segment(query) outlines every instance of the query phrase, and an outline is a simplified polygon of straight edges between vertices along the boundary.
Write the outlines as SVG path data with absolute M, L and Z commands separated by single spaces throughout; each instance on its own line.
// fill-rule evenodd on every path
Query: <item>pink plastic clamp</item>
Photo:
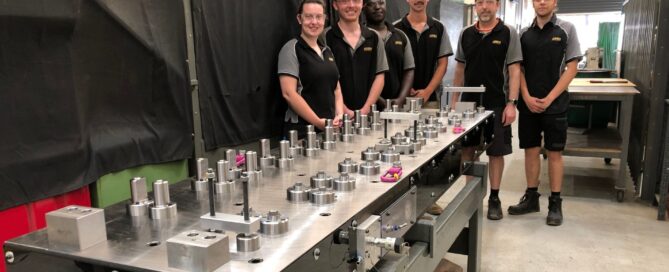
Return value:
M 236 157 L 236 166 L 239 167 L 245 164 L 246 160 L 245 155 L 243 154 L 237 154 Z
M 389 182 L 387 183 L 397 182 L 400 178 L 402 174 L 402 170 L 401 166 L 393 166 L 383 175 L 380 178 L 382 182 Z

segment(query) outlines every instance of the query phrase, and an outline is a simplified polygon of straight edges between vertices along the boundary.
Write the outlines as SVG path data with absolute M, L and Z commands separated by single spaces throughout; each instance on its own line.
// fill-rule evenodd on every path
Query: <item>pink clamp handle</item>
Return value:
M 246 160 L 245 156 L 243 154 L 240 154 L 236 155 L 236 166 L 239 167 L 245 164 Z
M 457 134 L 461 133 L 465 131 L 465 128 L 463 127 L 453 127 L 453 133 Z
M 385 174 L 380 177 L 381 181 L 389 183 L 396 182 L 398 181 L 402 174 L 402 168 L 400 167 L 391 167 Z

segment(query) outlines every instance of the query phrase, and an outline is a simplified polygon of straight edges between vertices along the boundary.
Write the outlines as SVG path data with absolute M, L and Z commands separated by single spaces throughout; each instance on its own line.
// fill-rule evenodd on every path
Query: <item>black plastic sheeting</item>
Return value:
M 195 36 L 196 58 L 199 86 L 199 97 L 202 127 L 206 150 L 212 150 L 220 147 L 246 143 L 262 138 L 279 135 L 281 128 L 286 105 L 281 95 L 278 79 L 276 74 L 278 53 L 283 45 L 299 33 L 296 17 L 298 1 L 255 0 L 251 1 L 225 1 L 193 0 L 193 16 Z
M 191 107 L 185 61 L 186 57 L 184 14 L 181 0 L 9 0 L 0 2 L 0 147 L 0 210 L 74 190 L 93 182 L 104 174 L 144 164 L 164 162 L 188 158 L 193 153 Z
M 252 142 L 261 138 L 276 137 L 283 138 L 280 134 L 287 105 L 281 95 L 276 69 L 278 53 L 285 43 L 299 34 L 299 26 L 296 20 L 298 0 L 278 1 L 274 0 L 226 1 L 193 0 L 193 14 L 196 54 L 196 61 L 199 85 L 199 99 L 203 134 L 206 150 L 210 151 L 221 147 L 232 146 Z M 391 22 L 400 18 L 409 11 L 405 0 L 388 0 L 387 5 L 387 19 Z M 439 18 L 440 0 L 429 2 L 429 15 Z M 329 1 L 325 1 L 329 17 L 326 26 L 336 21 L 336 12 Z

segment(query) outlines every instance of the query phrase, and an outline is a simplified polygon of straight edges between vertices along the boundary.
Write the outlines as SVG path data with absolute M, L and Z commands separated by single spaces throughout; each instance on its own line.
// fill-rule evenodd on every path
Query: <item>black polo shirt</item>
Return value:
M 524 28 L 520 33 L 520 37 L 524 59 L 523 64 L 525 77 L 530 95 L 537 98 L 545 98 L 557 83 L 565 69 L 567 63 L 574 61 L 580 61 L 582 57 L 580 50 L 580 46 L 576 31 L 572 24 L 557 18 L 554 14 L 552 19 L 544 25 L 544 29 L 539 28 L 535 19 L 531 26 Z M 544 113 L 551 114 L 563 113 L 567 111 L 569 102 L 569 94 L 565 90 L 559 97 L 555 99 L 551 105 Z M 518 107 L 521 112 L 530 113 L 522 98 Z
M 356 46 L 352 47 L 345 41 L 343 33 L 337 23 L 335 23 L 324 31 L 323 37 L 325 42 L 332 51 L 340 74 L 339 82 L 341 87 L 344 103 L 350 110 L 357 110 L 363 107 L 369 95 L 370 89 L 377 74 L 386 72 L 388 68 L 384 47 L 377 33 L 363 25 L 360 25 L 361 31 L 361 36 Z
M 514 28 L 505 24 L 501 19 L 489 33 L 480 33 L 475 24 L 465 28 L 461 32 L 456 55 L 454 60 L 465 64 L 464 86 L 471 87 L 485 86 L 486 90 L 482 97 L 479 93 L 462 93 L 462 101 L 476 102 L 485 107 L 490 109 L 504 107 L 507 101 L 508 83 L 508 73 L 507 66 L 515 63 L 522 62 L 523 58 L 518 34 Z
M 381 97 L 388 99 L 396 99 L 399 95 L 403 77 L 405 71 L 414 69 L 415 67 L 411 45 L 405 33 L 386 22 L 385 24 L 388 30 L 387 34 L 382 39 L 385 44 L 385 50 L 387 58 L 389 70 L 385 73 L 385 82 Z
M 335 116 L 335 97 L 334 93 L 338 82 L 339 74 L 334 58 L 334 56 L 329 48 L 319 43 L 321 50 L 321 56 L 315 51 L 300 37 L 296 39 L 292 39 L 284 45 L 279 54 L 278 67 L 278 76 L 285 75 L 295 77 L 298 81 L 297 92 L 301 95 L 318 117 L 322 118 L 333 119 Z M 289 123 L 308 124 L 305 120 L 297 115 L 293 110 L 289 108 L 286 113 L 284 121 Z
M 437 67 L 437 62 L 439 58 L 452 56 L 453 53 L 448 34 L 444 25 L 434 18 L 428 17 L 425 28 L 420 32 L 413 29 L 406 16 L 394 23 L 395 27 L 406 33 L 411 44 L 415 63 L 414 79 L 413 88 L 417 90 L 426 88 L 431 80 Z M 436 100 L 437 91 L 434 91 L 429 100 L 431 101 Z

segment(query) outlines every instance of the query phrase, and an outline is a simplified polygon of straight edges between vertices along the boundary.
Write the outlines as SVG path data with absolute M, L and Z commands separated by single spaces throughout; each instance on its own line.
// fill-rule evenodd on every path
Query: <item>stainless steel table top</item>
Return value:
M 353 143 L 337 142 L 337 148 L 332 151 L 321 150 L 317 158 L 297 158 L 294 171 L 265 171 L 264 176 L 258 186 L 249 186 L 251 214 L 265 214 L 271 209 L 279 210 L 281 214 L 289 218 L 289 232 L 279 236 L 261 236 L 261 250 L 246 253 L 236 252 L 235 233 L 226 233 L 230 238 L 231 261 L 215 271 L 276 271 L 285 268 L 379 197 L 393 188 L 397 183 L 373 182 L 379 180 L 379 175 L 372 176 L 354 175 L 357 180 L 356 189 L 350 192 L 337 193 L 336 203 L 322 206 L 306 203 L 289 203 L 286 199 L 286 189 L 298 181 L 308 186 L 310 177 L 320 170 L 337 177 L 337 164 L 348 157 L 361 163 L 360 152 L 378 142 L 384 134 L 380 131 L 367 136 L 356 135 Z M 147 217 L 133 220 L 120 209 L 107 211 L 108 241 L 80 252 L 54 247 L 48 243 L 47 235 L 44 229 L 7 241 L 9 248 L 21 249 L 78 260 L 95 264 L 108 265 L 122 269 L 141 270 L 181 271 L 168 267 L 165 240 L 183 231 L 200 228 L 199 217 L 208 212 L 208 200 L 206 194 L 197 194 L 189 190 L 188 181 L 172 186 L 172 200 L 178 204 L 178 217 L 169 221 L 152 220 Z M 440 133 L 437 139 L 428 139 L 427 144 L 416 155 L 401 155 L 404 178 L 465 134 L 454 134 L 450 128 L 448 133 Z M 241 186 L 239 182 L 233 194 L 216 196 L 216 212 L 237 213 L 241 211 Z M 462 121 L 467 133 L 493 113 L 488 111 L 470 120 Z M 389 137 L 396 132 L 402 132 L 410 125 L 407 121 L 389 123 Z M 382 174 L 390 167 L 391 163 L 381 163 Z M 248 261 L 254 258 L 263 258 L 262 262 L 253 264 Z M 161 242 L 157 245 L 149 246 L 153 241 Z M 428 114 L 433 111 L 425 110 Z

